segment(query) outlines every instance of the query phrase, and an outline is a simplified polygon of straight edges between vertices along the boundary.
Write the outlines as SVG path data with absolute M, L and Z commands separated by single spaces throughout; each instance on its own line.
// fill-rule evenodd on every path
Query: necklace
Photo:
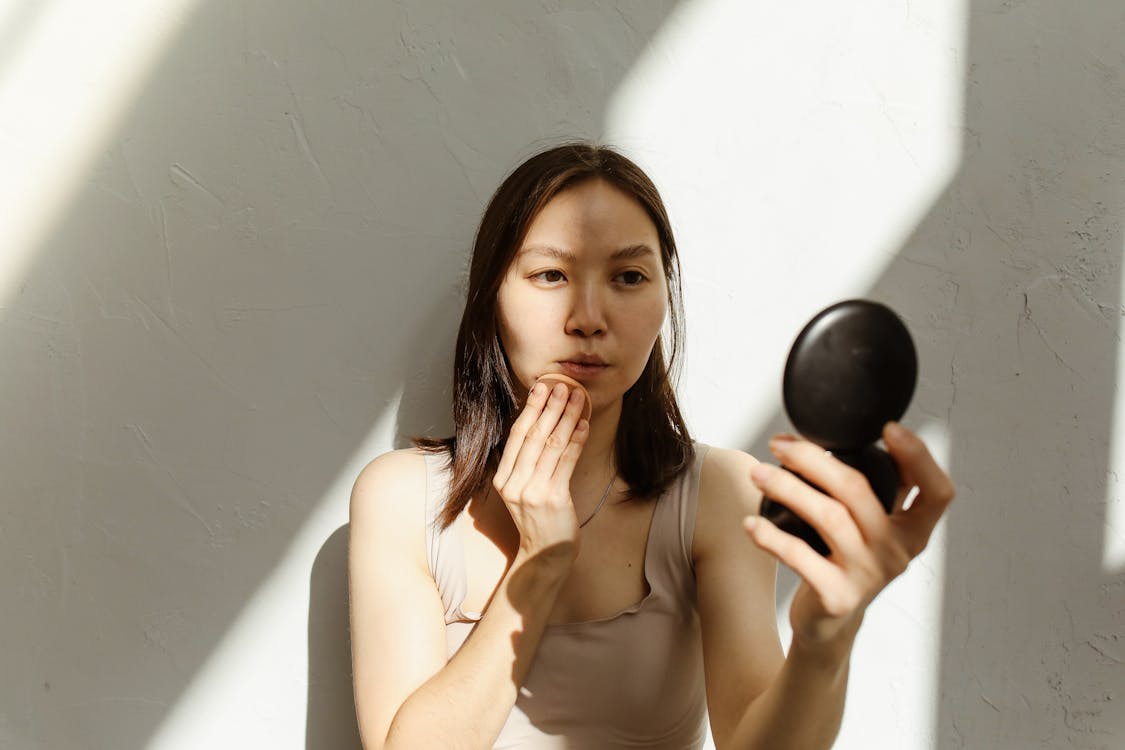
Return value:
M 582 522 L 577 527 L 582 528 L 586 525 L 596 516 L 603 506 L 617 478 L 616 472 L 611 478 L 611 479 L 593 512 Z

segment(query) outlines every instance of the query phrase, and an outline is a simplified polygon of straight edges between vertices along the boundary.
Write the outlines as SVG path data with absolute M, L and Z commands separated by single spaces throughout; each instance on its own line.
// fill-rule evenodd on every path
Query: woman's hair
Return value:
M 672 381 L 683 334 L 682 305 L 676 246 L 667 213 L 655 185 L 635 163 L 609 148 L 578 142 L 552 148 L 527 159 L 504 180 L 489 202 L 476 235 L 471 262 L 468 293 L 456 344 L 453 384 L 454 436 L 444 439 L 414 438 L 415 445 L 430 452 L 448 452 L 452 473 L 449 496 L 439 518 L 442 528 L 448 527 L 497 468 L 507 433 L 525 394 L 517 394 L 518 385 L 500 341 L 497 323 L 498 289 L 534 218 L 555 195 L 586 180 L 601 178 L 634 198 L 645 210 L 658 232 L 662 264 L 668 283 L 671 340 L 666 364 L 663 335 L 657 340 L 639 380 L 625 393 L 615 446 L 618 474 L 630 487 L 630 499 L 657 498 L 695 458 L 692 441 L 677 404 Z

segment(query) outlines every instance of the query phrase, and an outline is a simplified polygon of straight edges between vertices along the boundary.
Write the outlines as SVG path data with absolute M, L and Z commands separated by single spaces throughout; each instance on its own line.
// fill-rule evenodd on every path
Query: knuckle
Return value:
M 843 484 L 846 492 L 851 496 L 860 496 L 871 493 L 870 484 L 865 476 L 855 469 L 849 469 L 846 473 Z
M 557 449 L 562 448 L 565 444 L 561 436 L 557 433 L 554 432 L 548 435 L 545 442 L 546 446 L 552 449 Z
M 527 483 L 519 492 L 517 496 L 518 502 L 523 505 L 532 505 L 535 503 L 537 496 L 534 485 L 531 483 Z
M 855 611 L 859 607 L 861 598 L 857 590 L 853 587 L 847 587 L 839 593 L 838 610 L 839 616 L 845 616 Z
M 843 527 L 848 521 L 850 517 L 849 513 L 842 503 L 834 500 L 829 500 L 820 511 L 820 520 L 824 527 L 830 529 L 838 529 Z
M 852 600 L 852 596 L 844 591 L 840 590 L 832 593 L 824 602 L 825 611 L 832 617 L 844 617 L 854 610 L 850 604 Z

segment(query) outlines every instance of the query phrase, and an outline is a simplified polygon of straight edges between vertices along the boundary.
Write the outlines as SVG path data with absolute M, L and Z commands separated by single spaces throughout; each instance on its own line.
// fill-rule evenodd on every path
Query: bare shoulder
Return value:
M 370 461 L 360 472 L 353 486 L 351 501 L 351 512 L 393 512 L 394 508 L 409 504 L 409 499 L 419 502 L 423 499 L 425 491 L 425 460 L 423 452 L 415 447 L 387 452 Z
M 411 693 L 442 668 L 446 660 L 444 609 L 442 599 L 427 564 L 425 519 L 426 477 L 425 455 L 418 449 L 390 451 L 369 462 L 357 477 L 351 494 L 349 544 L 349 609 L 354 697 L 359 728 L 364 747 L 383 747 L 393 717 Z
M 425 457 L 421 449 L 409 448 L 385 453 L 372 460 L 361 470 L 352 488 L 350 503 L 351 536 L 353 541 L 391 544 L 417 561 L 424 562 L 424 522 L 426 487 Z
M 695 534 L 693 541 L 693 557 L 697 559 L 734 528 L 741 530 L 741 520 L 746 516 L 758 513 L 761 501 L 761 493 L 750 480 L 750 471 L 758 463 L 757 459 L 743 451 L 717 447 L 710 447 L 705 455 L 701 472 Z
M 387 489 L 412 484 L 424 483 L 424 452 L 417 448 L 407 448 L 387 452 L 371 460 L 361 471 L 356 480 L 353 490 Z

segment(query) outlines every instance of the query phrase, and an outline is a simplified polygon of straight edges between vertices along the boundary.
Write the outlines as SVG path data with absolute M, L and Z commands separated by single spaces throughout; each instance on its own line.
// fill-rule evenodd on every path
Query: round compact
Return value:
M 809 321 L 793 343 L 783 375 L 784 408 L 798 434 L 830 451 L 836 458 L 863 473 L 885 511 L 892 513 L 899 483 L 897 465 L 887 453 L 875 445 L 888 421 L 898 421 L 906 411 L 915 389 L 917 377 L 917 357 L 911 336 L 902 321 L 887 306 L 867 300 L 847 300 L 826 308 Z M 781 503 L 767 497 L 762 500 L 760 513 L 782 530 L 800 538 L 822 555 L 829 555 L 829 547 L 809 523 Z
M 873 443 L 879 439 L 886 422 L 899 420 L 910 403 L 917 381 L 917 357 L 911 336 L 901 319 L 889 308 L 873 301 L 854 299 L 835 304 L 818 313 L 801 331 L 791 349 L 783 375 L 783 405 L 797 433 L 829 450 L 855 448 Z

